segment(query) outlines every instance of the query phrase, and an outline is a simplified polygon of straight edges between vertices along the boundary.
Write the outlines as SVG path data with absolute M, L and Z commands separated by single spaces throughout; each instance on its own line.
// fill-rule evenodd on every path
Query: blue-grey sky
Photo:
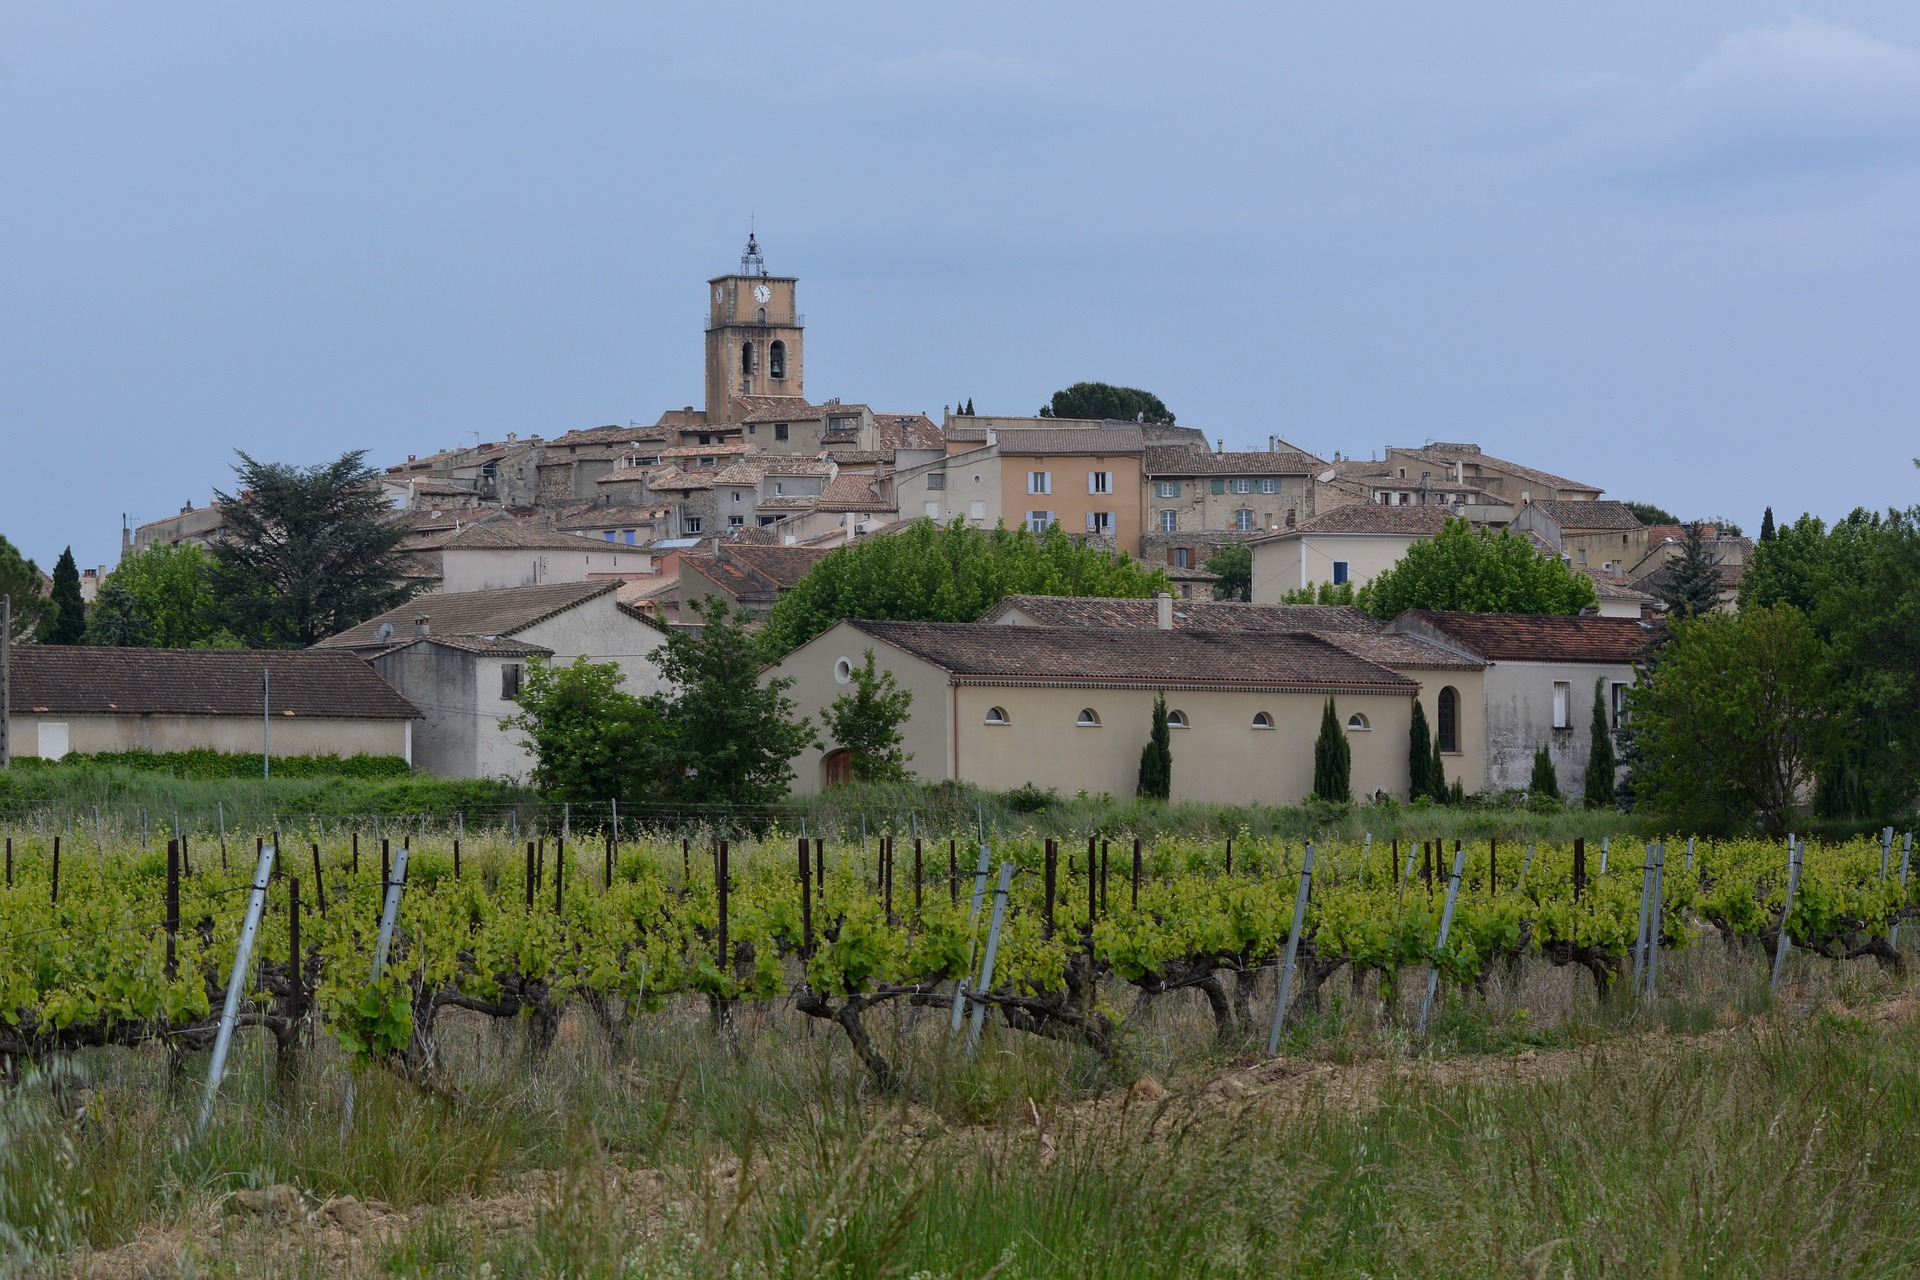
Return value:
M 364 446 L 380 464 L 474 439 L 640 420 L 700 399 L 704 278 L 734 268 L 752 215 L 774 272 L 800 276 L 809 394 L 932 413 L 969 396 L 981 412 L 1031 412 L 1059 385 L 1095 378 L 1152 388 L 1189 424 L 1244 447 L 1275 433 L 1322 454 L 1455 439 L 1693 515 L 1825 514 L 1916 501 L 1920 444 L 1920 5 L 1904 0 L 1777 4 L 1741 0 L 1300 4 L 641 5 L 605 3 L 70 4 L 3 1 L 0 35 L 0 529 L 46 567 L 69 542 L 83 565 L 113 563 L 121 513 L 152 520 L 229 483 L 232 450 L 303 464 Z

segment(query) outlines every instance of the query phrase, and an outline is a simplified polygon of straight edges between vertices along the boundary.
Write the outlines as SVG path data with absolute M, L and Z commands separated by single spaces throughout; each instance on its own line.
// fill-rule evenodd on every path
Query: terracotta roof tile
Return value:
M 1446 508 L 1435 505 L 1413 505 L 1391 506 L 1373 503 L 1355 503 L 1342 506 L 1302 522 L 1295 529 L 1278 531 L 1250 541 L 1266 541 L 1302 533 L 1339 534 L 1343 533 L 1433 536 L 1441 532 L 1450 513 Z
M 1530 505 L 1549 517 L 1564 531 L 1609 530 L 1636 530 L 1644 527 L 1636 515 L 1623 503 L 1611 500 L 1581 501 L 1536 501 Z
M 430 617 L 430 631 L 455 635 L 510 635 L 617 588 L 616 581 L 570 582 L 442 594 L 420 598 L 319 642 L 316 648 L 385 648 L 413 637 L 413 618 L 424 615 Z M 382 641 L 377 636 L 382 623 L 392 625 L 392 638 Z
M 1186 446 L 1148 446 L 1145 451 L 1143 467 L 1147 476 L 1222 475 L 1309 475 L 1325 465 L 1322 461 L 1307 454 L 1293 451 L 1275 452 L 1249 451 L 1214 453 Z
M 887 450 L 910 449 L 943 449 L 945 444 L 945 438 L 936 424 L 923 414 L 882 414 L 875 412 L 874 417 L 882 448 Z
M 221 715 L 258 719 L 262 713 L 262 675 L 267 672 L 270 694 L 267 705 L 274 716 L 397 719 L 419 718 L 420 710 L 356 656 L 345 652 L 198 650 L 26 645 L 12 649 L 11 696 L 13 712 L 79 715 Z
M 591 549 L 592 541 L 571 533 L 558 531 L 531 521 L 493 521 L 471 525 L 445 539 L 440 545 L 443 550 L 488 549 L 558 549 L 572 550 Z
M 1381 631 L 1386 624 L 1357 607 L 1341 605 L 1267 605 L 1215 600 L 1174 600 L 1174 627 L 1210 630 L 1368 634 Z M 1007 596 L 979 620 L 984 623 L 997 623 L 1016 610 L 1041 626 L 1123 628 L 1153 628 L 1157 626 L 1157 604 L 1151 598 L 1115 598 L 1016 594 Z
M 1492 614 L 1415 610 L 1402 615 L 1392 626 L 1397 631 L 1421 625 L 1479 656 L 1494 661 L 1522 661 L 1620 664 L 1642 662 L 1660 630 L 1637 619 L 1554 615 Z
M 1013 429 L 996 432 L 998 449 L 1003 456 L 1076 455 L 1117 455 L 1143 452 L 1145 448 L 1143 434 L 1138 426 L 1117 426 L 1086 429 L 1070 428 Z
M 1402 448 L 1401 452 L 1425 456 L 1432 460 L 1450 462 L 1477 463 L 1490 469 L 1557 489 L 1588 490 L 1601 493 L 1601 487 L 1591 485 L 1485 454 L 1477 445 L 1455 443 L 1437 442 L 1419 448 L 1409 447 Z
M 815 505 L 818 510 L 833 512 L 889 511 L 894 509 L 893 504 L 878 496 L 872 476 L 844 474 L 836 477 L 826 485 Z

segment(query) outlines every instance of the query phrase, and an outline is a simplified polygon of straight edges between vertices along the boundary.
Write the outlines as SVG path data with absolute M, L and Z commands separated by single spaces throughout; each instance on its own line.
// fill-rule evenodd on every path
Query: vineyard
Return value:
M 1344 968 L 1384 1019 L 1424 1019 L 1436 990 L 1470 998 L 1497 972 L 1517 976 L 1528 958 L 1590 974 L 1595 993 L 1654 991 L 1663 955 L 1712 944 L 1772 966 L 1867 958 L 1900 969 L 1899 923 L 1911 914 L 1909 836 L 1790 848 L 1783 842 L 1539 844 L 1382 840 L 1314 844 L 1243 836 L 1215 841 L 1099 835 L 1074 842 L 1021 833 L 904 833 L 835 841 L 775 831 L 756 838 L 626 833 L 567 825 L 529 837 L 517 830 L 118 833 L 15 829 L 7 838 L 0 906 L 0 1054 L 11 1064 L 91 1047 L 161 1044 L 174 1064 L 233 1033 L 269 1035 L 290 1072 L 324 1035 L 349 1057 L 444 1091 L 437 1030 L 447 1010 L 524 1023 L 537 1050 L 575 1009 L 617 1050 L 639 1021 L 699 1000 L 723 1037 L 742 1006 L 837 1027 L 881 1091 L 901 1083 L 866 1019 L 885 1005 L 929 1009 L 968 1048 L 987 1027 L 1070 1043 L 1109 1059 L 1126 1053 L 1130 1009 L 1167 992 L 1198 991 L 1224 1044 L 1269 1035 L 1318 1008 L 1327 981 Z

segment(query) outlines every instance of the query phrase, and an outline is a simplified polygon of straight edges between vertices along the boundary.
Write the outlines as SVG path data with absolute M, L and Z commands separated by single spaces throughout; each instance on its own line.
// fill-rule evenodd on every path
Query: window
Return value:
M 1041 495 L 1051 494 L 1051 473 L 1044 471 L 1029 472 L 1028 479 L 1028 494 Z
M 1441 689 L 1438 696 L 1436 721 L 1438 746 L 1443 753 L 1457 753 L 1460 749 L 1459 744 L 1458 721 L 1459 698 L 1456 690 L 1449 686 Z
M 1179 483 L 1175 481 L 1158 481 L 1156 485 L 1156 495 L 1162 498 L 1174 498 L 1179 496 Z
M 1370 731 L 1370 725 L 1365 715 L 1360 713 L 1354 713 L 1349 717 L 1346 728 L 1350 732 Z
M 729 527 L 740 527 L 744 525 L 744 516 L 736 514 L 730 515 L 728 519 Z
M 751 342 L 742 343 L 740 354 L 740 372 L 743 377 L 750 377 L 754 371 L 754 350 Z
M 1054 513 L 1050 511 L 1028 511 L 1027 516 L 1027 526 L 1030 532 L 1043 535 L 1054 522 Z
M 837 659 L 834 665 L 834 675 L 837 682 L 843 684 L 848 684 L 852 681 L 853 665 L 850 659 L 844 656 Z
M 1169 549 L 1169 564 L 1173 567 L 1182 569 L 1191 568 L 1191 548 L 1177 547 Z
M 1190 729 L 1190 722 L 1185 712 L 1181 710 L 1173 710 L 1168 713 L 1168 724 L 1170 729 Z
M 525 667 L 520 663 L 504 663 L 501 668 L 501 699 L 506 700 L 517 700 L 521 692 Z
M 1250 509 L 1243 509 L 1235 511 L 1234 520 L 1234 527 L 1236 531 L 1245 532 L 1253 531 L 1255 527 L 1253 513 Z
M 1260 482 L 1260 492 L 1269 494 L 1277 492 L 1277 481 L 1272 478 L 1263 478 Z
M 774 485 L 774 496 L 784 496 L 784 491 L 783 482 L 776 481 Z
M 984 500 L 975 500 L 968 503 L 968 519 L 983 523 L 986 515 L 986 504 Z
M 774 426 L 774 437 L 776 441 L 788 441 L 790 436 L 789 424 L 785 423 L 776 423 Z
M 1114 512 L 1088 512 L 1087 517 L 1087 532 L 1096 534 L 1111 535 L 1114 529 Z
M 1332 580 L 1334 585 L 1342 585 L 1348 583 L 1350 574 L 1349 562 L 1343 561 L 1333 561 L 1332 566 Z
M 1077 718 L 1077 726 L 1082 727 L 1101 727 L 1101 721 L 1097 712 L 1090 708 L 1081 710 Z
M 939 521 L 941 517 L 941 503 L 936 500 L 928 500 L 923 503 L 923 515 L 928 519 Z
M 769 351 L 769 370 L 771 378 L 780 379 L 786 377 L 786 349 L 783 341 L 777 340 L 771 343 Z
M 985 723 L 990 726 L 1005 726 L 1010 724 L 1010 719 L 1005 709 L 998 706 L 988 708 L 985 717 Z
M 713 440 L 710 434 L 699 434 L 697 443 L 701 445 L 711 445 Z
M 1576 564 L 1583 567 L 1587 564 L 1587 552 L 1585 548 L 1576 549 Z
M 1269 713 L 1262 711 L 1256 713 L 1252 721 L 1251 727 L 1256 730 L 1272 730 L 1274 726 L 1273 718 Z
M 636 530 L 630 529 L 623 531 L 624 540 L 625 544 L 631 546 L 636 544 Z
M 1226 483 L 1224 478 L 1213 478 L 1210 483 L 1211 492 L 1216 495 L 1224 494 L 1226 491 Z
M 741 501 L 741 491 L 737 490 L 733 490 L 731 493 L 731 500 L 736 504 Z
M 702 457 L 697 460 L 697 466 L 704 468 L 711 468 L 717 466 L 717 457 L 711 456 L 706 457 Z
M 1571 695 L 1571 687 L 1569 682 L 1555 681 L 1553 685 L 1553 728 L 1557 730 L 1569 729 L 1571 725 L 1570 711 Z
M 1113 473 L 1109 471 L 1093 471 L 1088 474 L 1088 494 L 1109 494 L 1113 492 Z
M 685 516 L 683 523 L 684 532 L 691 534 L 700 534 L 703 530 L 703 519 L 699 516 Z
M 1628 712 L 1627 697 L 1628 683 L 1615 682 L 1611 686 L 1611 706 L 1612 726 L 1617 728 L 1626 722 Z
M 1176 532 L 1178 527 L 1178 519 L 1177 512 L 1173 509 L 1163 509 L 1159 514 L 1159 526 L 1162 532 Z
M 926 487 L 930 490 L 945 490 L 947 478 L 944 472 L 929 473 L 926 477 Z
M 611 543 L 615 541 L 615 535 L 613 531 L 607 531 L 605 534 L 605 541 Z
M 1235 478 L 1232 482 L 1232 491 L 1237 494 L 1244 494 L 1252 492 L 1252 481 L 1248 478 Z

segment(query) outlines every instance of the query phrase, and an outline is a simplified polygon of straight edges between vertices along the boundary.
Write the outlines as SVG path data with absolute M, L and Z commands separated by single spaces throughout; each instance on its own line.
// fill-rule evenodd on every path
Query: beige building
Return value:
M 1252 557 L 1251 601 L 1258 604 L 1277 604 L 1285 594 L 1300 588 L 1351 583 L 1357 587 L 1395 565 L 1415 542 L 1436 536 L 1444 527 L 1450 512 L 1442 506 L 1353 504 L 1336 508 L 1294 527 L 1248 539 Z
M 985 443 L 895 473 L 890 483 L 896 508 L 904 518 L 928 517 L 943 525 L 958 520 L 989 529 L 998 523 L 1040 532 L 1056 522 L 1068 533 L 1093 536 L 1130 553 L 1139 546 L 1143 505 L 1142 459 L 1145 447 L 1138 425 L 1088 429 L 988 430 Z
M 1400 492 L 1409 492 L 1421 482 L 1437 486 L 1450 485 L 1463 491 L 1470 488 L 1514 509 L 1527 502 L 1599 500 L 1602 488 L 1485 454 L 1477 444 L 1435 442 L 1417 447 L 1387 447 L 1382 468 L 1387 480 L 1400 482 Z
M 348 654 L 307 651 L 167 650 L 161 649 L 26 645 L 13 647 L 11 662 L 12 751 L 16 756 L 57 760 L 69 755 L 140 751 L 161 754 L 199 750 L 284 757 L 309 756 L 394 756 L 413 762 L 414 726 L 422 711 L 362 662 Z
M 1212 452 L 1203 446 L 1161 445 L 1146 448 L 1143 461 L 1146 496 L 1145 530 L 1140 545 L 1141 558 L 1180 569 L 1201 566 L 1221 547 L 1266 531 L 1293 527 L 1314 515 L 1313 475 L 1320 462 L 1310 455 L 1290 450 Z
M 553 583 L 582 582 L 594 577 L 652 573 L 652 556 L 642 547 L 555 530 L 535 521 L 502 519 L 469 525 L 438 543 L 442 590 L 446 594 Z
M 1645 557 L 1648 543 L 1647 530 L 1630 508 L 1617 501 L 1547 501 L 1524 502 L 1513 517 L 1512 528 L 1538 536 L 1554 553 L 1578 570 L 1596 570 L 1611 577 L 1622 577 Z
M 1173 799 L 1227 803 L 1295 804 L 1311 792 L 1314 746 L 1326 697 L 1333 696 L 1353 750 L 1352 786 L 1356 795 L 1403 794 L 1407 785 L 1407 734 L 1419 683 L 1317 634 L 1186 630 L 1062 628 L 960 624 L 843 622 L 793 652 L 766 674 L 790 678 L 797 710 L 818 726 L 821 711 L 846 691 L 867 650 L 914 696 L 905 740 L 913 771 L 925 780 L 959 780 L 1001 791 L 1029 784 L 1066 793 L 1132 795 L 1157 693 L 1165 693 L 1173 723 Z M 845 755 L 828 743 L 796 759 L 797 790 L 814 792 L 849 773 Z

